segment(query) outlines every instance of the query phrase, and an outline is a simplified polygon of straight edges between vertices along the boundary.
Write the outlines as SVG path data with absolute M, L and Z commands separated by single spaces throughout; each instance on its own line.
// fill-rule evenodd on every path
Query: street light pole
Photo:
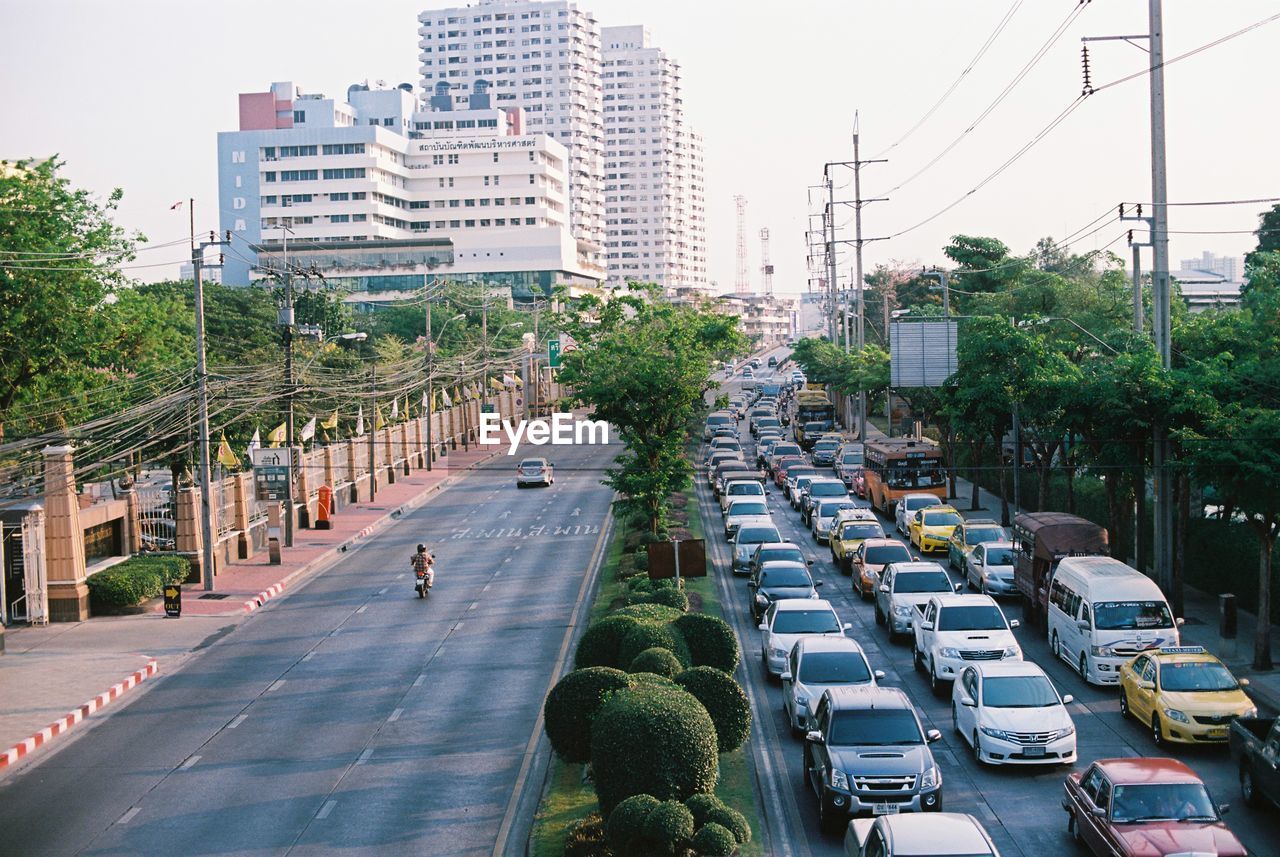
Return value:
M 198 464 L 201 499 L 201 523 L 202 541 L 201 574 L 203 588 L 207 591 L 215 589 L 214 574 L 214 552 L 212 524 L 207 375 L 204 306 L 202 272 L 204 244 L 192 248 L 196 335 L 197 365 L 196 369 L 199 437 Z
M 288 476 L 285 495 L 286 511 L 284 523 L 284 547 L 294 547 L 294 513 L 296 467 L 294 445 L 294 386 L 293 357 L 294 298 L 292 278 L 288 263 L 287 242 L 290 226 L 282 224 L 282 255 L 284 267 L 285 289 L 284 305 L 279 314 L 278 323 L 282 328 L 282 341 L 284 352 L 284 368 L 286 392 L 285 446 L 288 452 Z
M 429 294 L 425 301 L 426 353 L 425 360 L 426 364 L 427 390 L 425 414 L 426 422 L 426 470 L 432 471 L 434 455 L 432 424 L 432 413 L 434 406 L 433 372 L 434 344 L 432 329 L 432 306 Z

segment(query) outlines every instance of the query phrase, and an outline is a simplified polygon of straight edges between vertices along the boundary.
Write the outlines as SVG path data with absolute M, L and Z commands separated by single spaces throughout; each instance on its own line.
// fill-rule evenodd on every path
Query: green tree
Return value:
M 1264 262 L 1259 258 L 1262 254 L 1280 251 L 1280 204 L 1275 204 L 1272 208 L 1260 215 L 1260 222 L 1259 229 L 1254 233 L 1258 238 L 1258 246 L 1244 257 L 1247 270 Z M 1249 290 L 1249 285 L 1245 285 L 1245 292 Z

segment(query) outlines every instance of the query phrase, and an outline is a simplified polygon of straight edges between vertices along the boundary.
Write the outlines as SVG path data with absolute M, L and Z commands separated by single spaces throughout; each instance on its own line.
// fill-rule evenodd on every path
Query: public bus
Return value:
M 938 445 L 927 439 L 878 437 L 866 440 L 864 474 L 867 498 L 872 506 L 886 513 L 890 512 L 897 501 L 906 494 L 923 493 L 935 494 L 941 503 L 946 501 L 946 472 L 943 466 L 942 451 Z
M 822 423 L 822 427 L 815 427 L 818 435 L 834 430 L 835 409 L 825 392 L 820 390 L 806 389 L 796 393 L 796 411 L 792 422 L 795 439 L 805 448 L 811 447 L 816 437 L 810 439 L 806 447 L 806 440 L 804 428 L 807 423 Z

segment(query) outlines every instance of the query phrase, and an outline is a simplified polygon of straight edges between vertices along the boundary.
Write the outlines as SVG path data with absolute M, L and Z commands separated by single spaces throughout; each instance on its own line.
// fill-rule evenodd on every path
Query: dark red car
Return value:
M 1068 831 L 1096 855 L 1121 855 L 1125 857 L 1162 857 L 1173 854 L 1212 854 L 1221 857 L 1245 857 L 1247 850 L 1221 819 L 1227 805 L 1215 805 L 1200 778 L 1186 764 L 1171 758 L 1122 758 L 1097 760 L 1083 772 L 1068 775 L 1062 805 L 1068 814 Z
M 776 459 L 772 462 L 773 468 L 772 474 L 776 485 L 781 487 L 785 480 L 787 471 L 791 468 L 799 466 L 804 467 L 810 467 L 809 463 L 802 457 L 796 456 L 785 456 Z

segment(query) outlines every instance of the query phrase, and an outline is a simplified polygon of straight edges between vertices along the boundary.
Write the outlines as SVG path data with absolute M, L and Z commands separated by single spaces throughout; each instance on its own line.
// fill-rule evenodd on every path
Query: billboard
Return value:
M 903 320 L 893 321 L 890 327 L 891 387 L 939 387 L 956 371 L 957 361 L 956 353 L 957 325 L 955 321 L 938 319 L 922 320 Z

